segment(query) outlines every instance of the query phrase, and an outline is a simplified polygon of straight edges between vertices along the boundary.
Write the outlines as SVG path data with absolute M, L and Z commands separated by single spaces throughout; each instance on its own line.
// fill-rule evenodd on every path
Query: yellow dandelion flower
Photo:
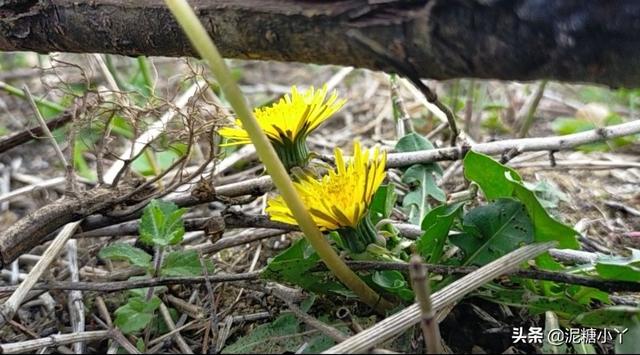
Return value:
M 376 191 L 385 178 L 386 153 L 376 148 L 370 150 L 362 149 L 359 142 L 355 142 L 353 157 L 346 162 L 340 149 L 335 148 L 335 160 L 336 168 L 318 180 L 310 174 L 302 174 L 294 184 L 303 201 L 309 210 L 314 221 L 321 230 L 345 232 L 349 234 L 365 234 L 364 238 L 367 242 L 355 249 L 361 249 L 375 240 L 375 231 L 368 217 L 368 208 Z M 268 201 L 268 206 L 266 210 L 272 220 L 292 224 L 297 223 L 282 197 L 278 196 Z
M 317 90 L 312 87 L 301 93 L 294 85 L 291 89 L 291 94 L 286 95 L 273 105 L 267 107 L 254 109 L 254 114 L 261 127 L 272 143 L 281 159 L 287 168 L 304 164 L 309 154 L 306 144 L 306 137 L 321 124 L 342 107 L 346 101 L 338 98 L 335 90 L 328 98 L 326 85 Z M 251 141 L 248 134 L 243 128 L 240 120 L 236 120 L 235 127 L 225 127 L 219 130 L 219 134 L 228 139 L 227 145 L 249 144 Z

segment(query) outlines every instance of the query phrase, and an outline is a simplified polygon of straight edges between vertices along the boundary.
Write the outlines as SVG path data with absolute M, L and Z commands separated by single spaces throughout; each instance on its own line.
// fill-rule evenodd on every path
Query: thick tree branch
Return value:
M 603 83 L 614 86 L 637 86 L 640 82 L 640 21 L 640 2 L 633 0 L 600 1 L 556 0 L 418 0 L 392 1 L 350 0 L 315 1 L 275 0 L 191 0 L 193 5 L 224 56 L 235 58 L 307 62 L 356 66 L 391 71 L 388 63 L 375 56 L 346 36 L 349 30 L 357 29 L 389 50 L 389 54 L 413 67 L 420 76 L 438 79 L 470 77 L 521 80 L 549 79 Z M 85 2 L 70 0 L 11 0 L 0 2 L 0 50 L 18 50 L 116 53 L 126 55 L 189 56 L 195 53 L 161 0 L 100 0 Z

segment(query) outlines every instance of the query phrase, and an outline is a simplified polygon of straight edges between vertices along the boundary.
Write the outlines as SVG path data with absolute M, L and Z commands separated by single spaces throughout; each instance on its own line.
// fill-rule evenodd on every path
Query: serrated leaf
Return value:
M 426 215 L 421 224 L 421 227 L 424 232 L 422 236 L 416 241 L 416 246 L 417 250 L 425 259 L 428 263 L 439 263 L 442 256 L 445 244 L 451 228 L 455 219 L 460 215 L 464 202 L 460 202 L 452 205 L 441 205 L 433 209 Z
M 499 163 L 486 155 L 470 151 L 464 159 L 464 173 L 466 178 L 478 184 L 488 200 L 506 197 L 512 197 L 517 199 L 525 205 L 528 214 L 533 222 L 535 239 L 537 242 L 557 241 L 560 248 L 577 249 L 579 245 L 576 238 L 577 232 L 570 227 L 552 218 L 543 207 L 533 192 L 524 185 L 521 178 L 516 171 Z M 544 267 L 554 267 L 555 263 L 548 258 L 544 258 Z
M 442 171 L 438 165 L 424 164 L 416 164 L 418 165 L 413 165 L 408 168 L 403 175 L 402 181 L 409 184 L 418 184 L 423 187 L 423 196 L 431 196 L 435 199 L 441 202 L 445 201 L 446 197 L 444 191 L 437 186 L 436 182 L 436 178 L 442 176 Z
M 406 169 L 402 177 L 402 181 L 410 185 L 411 189 L 403 198 L 402 204 L 409 216 L 409 221 L 414 224 L 419 224 L 430 209 L 427 197 L 431 196 L 438 201 L 443 202 L 446 198 L 444 191 L 437 186 L 436 178 L 442 175 L 442 170 L 438 164 L 434 163 L 428 164 L 415 164 Z M 397 143 L 395 149 L 398 152 L 409 152 L 433 149 L 433 145 L 427 139 L 416 133 L 409 133 L 400 139 Z
M 489 301 L 527 309 L 533 314 L 540 314 L 548 311 L 552 311 L 562 318 L 568 319 L 572 318 L 576 315 L 588 310 L 587 306 L 578 303 L 566 297 L 561 296 L 555 297 L 549 297 L 536 294 L 525 288 L 509 289 L 493 284 L 486 284 L 483 290 L 477 292 L 479 296 Z
M 470 211 L 464 216 L 463 223 L 464 233 L 450 237 L 451 242 L 460 248 L 465 253 L 463 265 L 475 265 L 482 266 L 520 247 L 533 241 L 533 227 L 524 205 L 512 199 L 498 199 L 497 201 L 485 206 L 478 207 Z
M 623 326 L 640 317 L 640 308 L 620 305 L 615 305 L 579 314 L 575 319 L 576 322 L 586 327 L 602 327 Z
M 162 276 L 199 276 L 203 274 L 202 265 L 197 251 L 193 250 L 189 250 L 187 251 L 175 251 L 168 254 L 164 260 L 160 272 Z M 213 266 L 210 260 L 207 260 L 208 268 L 212 271 Z
M 131 297 L 126 304 L 118 308 L 115 312 L 116 318 L 113 323 L 124 333 L 127 334 L 142 330 L 153 320 L 155 310 L 160 306 L 160 300 L 157 296 L 153 296 L 148 302 L 145 298 L 139 297 Z
M 185 232 L 182 216 L 186 211 L 186 209 L 180 209 L 173 203 L 160 200 L 152 200 L 144 210 L 139 227 L 140 240 L 149 245 L 161 246 L 174 245 L 180 243 Z
M 118 242 L 104 247 L 99 253 L 99 257 L 103 259 L 118 260 L 124 260 L 129 262 L 130 264 L 146 268 L 150 266 L 152 256 L 140 249 L 126 243 Z
M 275 353 L 293 353 L 306 343 L 307 345 L 302 353 L 308 353 L 312 354 L 319 353 L 335 345 L 335 341 L 321 334 L 317 335 L 308 333 L 309 328 L 292 314 L 283 314 L 270 323 L 258 326 L 248 334 L 236 340 L 236 342 L 223 349 L 222 353 L 228 354 Z M 300 307 L 302 311 L 308 312 L 316 298 L 313 294 L 301 303 Z M 325 315 L 320 315 L 317 320 L 328 324 L 331 320 Z M 346 333 L 346 327 L 341 324 L 336 326 L 337 329 Z
M 280 316 L 270 323 L 258 326 L 249 334 L 239 338 L 236 342 L 226 347 L 222 351 L 223 354 L 241 354 L 264 353 L 276 353 L 295 352 L 304 341 L 304 337 L 297 334 L 301 333 L 300 324 L 294 315 L 290 314 L 286 314 Z

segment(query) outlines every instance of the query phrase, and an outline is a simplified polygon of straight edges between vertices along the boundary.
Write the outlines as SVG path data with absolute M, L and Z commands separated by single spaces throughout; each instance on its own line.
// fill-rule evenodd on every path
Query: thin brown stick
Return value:
M 193 304 L 175 296 L 169 294 L 165 296 L 165 297 L 168 302 L 179 311 L 185 314 L 194 319 L 204 319 L 204 311 L 202 307 Z
M 193 320 L 181 326 L 176 326 L 175 328 L 168 332 L 157 337 L 157 338 L 150 340 L 147 345 L 150 353 L 157 353 L 159 349 L 167 343 L 170 337 L 171 337 L 176 333 L 184 330 L 196 328 L 202 328 L 202 323 L 206 320 Z
M 469 146 L 444 148 L 404 153 L 388 154 L 386 168 L 396 168 L 409 166 L 414 164 L 463 159 L 466 153 L 470 150 L 489 155 L 498 155 L 515 149 L 520 153 L 530 151 L 561 150 L 568 150 L 581 145 L 607 139 L 615 138 L 640 133 L 640 119 L 630 122 L 563 136 L 542 137 L 536 138 L 514 139 L 485 143 L 473 144 Z M 218 196 L 235 197 L 246 195 L 260 195 L 272 189 L 273 185 L 270 176 L 262 177 L 216 187 L 214 199 Z M 189 192 L 177 194 L 169 199 L 182 207 L 188 207 L 211 201 L 196 198 Z M 114 221 L 103 217 L 96 217 L 90 219 L 83 227 L 87 229 L 94 229 L 98 226 L 110 225 Z M 323 160 L 332 161 L 331 157 L 323 157 Z M 138 218 L 134 214 L 129 219 Z
M 43 128 L 39 124 L 37 125 L 1 138 L 0 139 L 0 154 L 1 154 L 16 147 L 36 139 L 44 134 Z M 67 124 L 72 119 L 72 113 L 70 109 L 68 109 L 55 118 L 47 121 L 46 125 L 49 130 L 53 130 L 61 127 Z
M 540 270 L 524 269 L 526 270 L 516 270 L 509 273 L 509 275 L 523 278 L 550 281 L 584 286 L 596 288 L 606 292 L 640 292 L 640 283 L 635 282 L 604 280 L 599 278 L 587 276 L 568 274 L 569 273 Z M 396 262 L 356 261 L 351 261 L 346 263 L 354 270 L 390 270 L 409 271 L 409 263 Z M 431 272 L 443 275 L 466 274 L 473 273 L 479 269 L 476 267 L 464 267 L 443 265 L 423 264 L 426 269 Z
M 410 275 L 412 283 L 412 287 L 415 294 L 416 301 L 420 307 L 421 313 L 421 325 L 427 353 L 432 354 L 442 353 L 439 327 L 435 318 L 435 313 L 432 306 L 430 285 L 427 270 L 424 266 L 421 258 L 417 254 L 412 256 L 409 266 Z
M 427 100 L 434 105 L 445 114 L 451 133 L 451 146 L 455 146 L 459 132 L 456 122 L 455 114 L 445 105 L 439 100 L 436 93 L 431 90 L 428 86 L 423 83 L 417 71 L 410 63 L 401 61 L 389 53 L 386 48 L 379 43 L 369 38 L 357 30 L 353 29 L 347 32 L 347 36 L 353 39 L 358 43 L 387 63 L 396 71 L 406 77 L 420 90 Z
M 434 294 L 432 298 L 433 309 L 437 311 L 448 305 L 456 302 L 466 295 L 487 282 L 499 276 L 510 272 L 524 261 L 532 259 L 552 247 L 554 243 L 544 243 L 525 246 L 498 259 L 454 282 Z M 364 352 L 378 344 L 383 342 L 413 326 L 420 321 L 421 313 L 419 306 L 415 304 L 410 306 L 370 328 L 325 351 L 324 353 L 357 353 Z
M 268 216 L 264 215 L 254 215 L 242 213 L 228 213 L 223 216 L 185 218 L 184 222 L 186 231 L 196 231 L 203 230 L 209 232 L 215 229 L 221 231 L 230 228 L 260 228 L 279 229 L 291 231 L 299 231 L 298 226 L 270 220 Z M 138 234 L 139 224 L 139 220 L 135 220 L 97 229 L 87 231 L 76 235 L 75 238 L 88 238 L 110 236 L 117 236 L 134 235 Z
M 541 81 L 525 107 L 523 107 L 521 112 L 518 112 L 518 117 L 517 115 L 516 120 L 520 125 L 520 129 L 518 133 L 518 138 L 523 138 L 527 136 L 529 130 L 533 123 L 535 119 L 535 113 L 542 98 L 544 94 L 544 91 L 548 82 L 548 80 Z
M 125 337 L 121 331 L 115 328 L 109 331 L 109 333 L 110 337 L 127 351 L 131 354 L 141 354 L 141 352 Z
M 97 296 L 95 299 L 95 304 L 98 311 L 107 325 L 107 326 L 112 327 L 112 320 L 110 314 L 106 305 L 103 298 L 101 296 Z
M 73 282 L 59 281 L 35 284 L 32 290 L 74 290 L 103 292 L 107 293 L 139 288 L 185 284 L 203 284 L 207 278 L 203 276 L 195 277 L 164 277 L 140 280 L 115 281 L 103 282 Z M 596 288 L 608 292 L 640 292 L 640 284 L 633 282 L 604 280 L 599 278 L 551 271 L 526 269 L 513 271 L 506 274 L 513 276 L 530 279 L 553 281 Z M 402 262 L 353 261 L 348 261 L 347 265 L 354 270 L 361 271 L 396 270 L 408 272 L 410 264 Z M 444 275 L 463 275 L 475 272 L 479 268 L 472 266 L 459 266 L 424 264 L 424 266 L 429 272 Z M 214 275 L 207 277 L 213 283 L 225 282 L 248 281 L 259 279 L 260 271 L 246 273 Z M 16 291 L 17 286 L 0 286 L 0 294 Z M 573 255 L 565 255 L 561 253 L 559 259 L 568 260 L 575 260 Z M 325 272 L 326 268 L 320 265 L 312 272 Z M 580 261 L 592 261 L 588 255 L 582 257 L 578 255 Z M 563 250 L 551 249 L 557 251 Z
M 57 155 L 63 166 L 67 167 L 68 163 L 61 149 L 57 143 L 50 130 L 47 124 L 39 110 L 35 101 L 27 85 L 23 86 L 23 90 L 33 110 L 42 130 L 46 137 L 50 140 L 53 147 Z M 75 115 L 75 111 L 72 111 L 71 115 L 72 119 Z
M 298 318 L 323 334 L 331 338 L 337 342 L 341 342 L 347 339 L 347 336 L 338 330 L 311 316 L 300 308 L 290 299 L 290 292 L 283 292 L 282 289 L 284 286 L 276 284 L 271 289 L 271 293 L 283 301 L 294 314 Z
M 160 313 L 162 316 L 165 323 L 168 327 L 170 331 L 176 330 L 176 326 L 173 321 L 168 309 L 164 303 L 160 303 Z M 193 354 L 192 350 L 187 344 L 184 339 L 181 335 L 179 331 L 176 331 L 173 335 L 174 340 L 180 349 L 182 353 L 187 354 Z
M 80 222 L 72 222 L 65 226 L 47 249 L 40 260 L 36 264 L 30 272 L 26 279 L 15 289 L 15 291 L 5 303 L 0 306 L 0 328 L 4 327 L 7 321 L 11 320 L 30 290 L 32 290 L 37 281 L 57 256 L 65 245 L 70 236 L 74 233 Z
M 35 284 L 31 289 L 36 290 L 69 290 L 92 291 L 104 292 L 108 293 L 132 289 L 173 285 L 186 284 L 198 284 L 205 283 L 207 279 L 213 283 L 257 280 L 261 274 L 257 271 L 248 273 L 213 275 L 207 278 L 203 276 L 189 277 L 162 277 L 147 279 L 122 281 L 98 282 L 73 282 L 59 281 Z M 0 293 L 12 292 L 16 290 L 17 286 L 0 286 Z

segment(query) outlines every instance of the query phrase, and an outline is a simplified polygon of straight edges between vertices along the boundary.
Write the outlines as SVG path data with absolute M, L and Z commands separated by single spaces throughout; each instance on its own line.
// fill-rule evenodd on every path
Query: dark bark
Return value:
M 5 152 L 30 141 L 43 136 L 44 132 L 42 126 L 36 125 L 29 128 L 0 138 L 0 154 Z M 59 128 L 67 124 L 73 118 L 73 114 L 71 110 L 66 110 L 57 117 L 47 122 L 47 127 L 51 130 Z
M 391 71 L 387 63 L 346 35 L 349 30 L 357 30 L 387 48 L 390 54 L 414 67 L 420 76 L 437 79 L 468 77 L 521 80 L 544 79 L 601 83 L 613 86 L 637 86 L 640 82 L 640 1 L 632 0 L 432 0 L 338 0 L 334 1 L 292 0 L 192 0 L 193 5 L 225 57 L 348 65 Z M 17 50 L 115 53 L 124 55 L 187 56 L 195 54 L 161 0 L 98 0 L 85 2 L 72 0 L 0 0 L 0 50 Z
M 83 192 L 81 196 L 75 197 L 66 197 L 32 212 L 4 230 L 0 235 L 0 268 L 11 263 L 24 253 L 41 244 L 48 235 L 68 223 L 82 219 L 86 216 L 110 209 L 122 201 L 122 197 L 133 191 L 131 187 L 127 186 L 114 189 L 98 188 Z

